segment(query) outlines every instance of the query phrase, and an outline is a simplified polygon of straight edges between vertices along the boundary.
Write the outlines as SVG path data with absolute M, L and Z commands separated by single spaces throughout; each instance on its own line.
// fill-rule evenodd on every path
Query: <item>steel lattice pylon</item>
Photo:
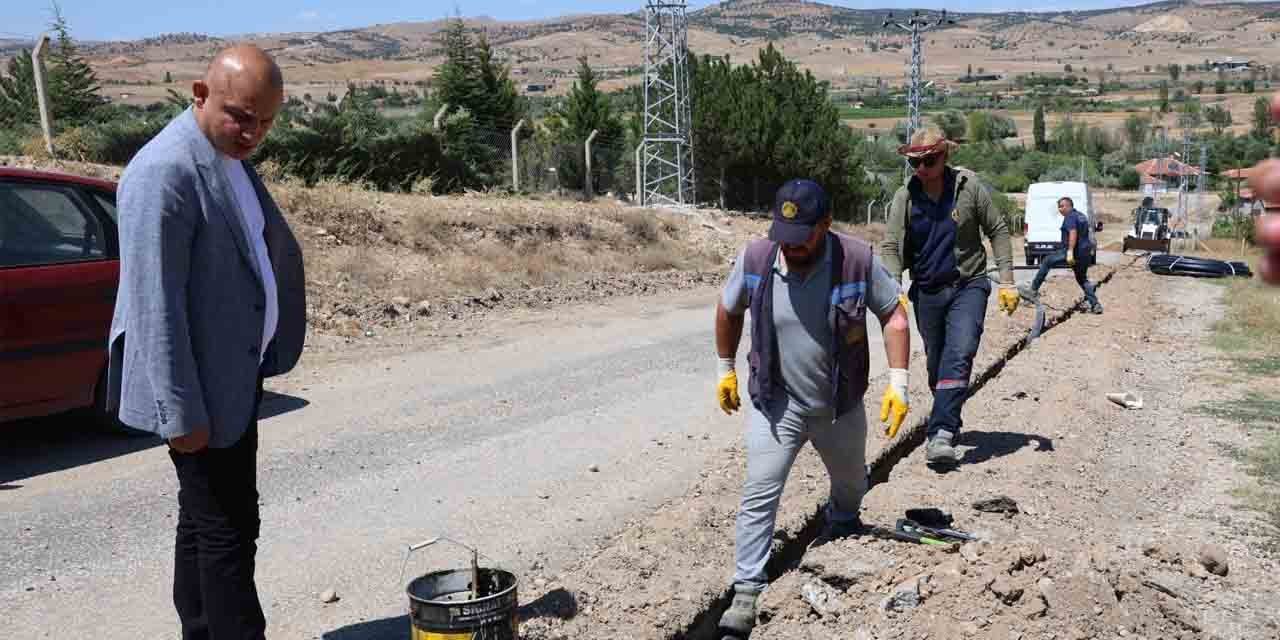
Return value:
M 644 129 L 640 199 L 641 205 L 658 204 L 691 205 L 695 202 L 691 104 L 689 87 L 686 2 L 682 0 L 646 0 L 646 29 L 644 99 Z
M 954 20 L 948 19 L 945 9 L 936 20 L 929 20 L 917 10 L 905 24 L 892 21 L 894 16 L 890 13 L 881 26 L 886 28 L 892 25 L 909 32 L 911 36 L 910 84 L 908 90 L 908 121 L 907 140 L 909 141 L 914 132 L 921 128 L 921 111 L 923 82 L 922 77 L 922 32 L 946 24 L 954 24 Z

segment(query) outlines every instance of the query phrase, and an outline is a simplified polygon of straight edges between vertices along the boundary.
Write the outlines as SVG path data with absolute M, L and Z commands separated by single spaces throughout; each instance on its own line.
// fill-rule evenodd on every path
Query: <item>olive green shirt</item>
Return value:
M 987 268 L 986 250 L 982 242 L 982 234 L 990 240 L 1001 284 L 1014 284 L 1011 237 L 1007 221 L 993 206 L 989 192 L 973 172 L 962 168 L 955 168 L 956 176 L 952 215 L 957 224 L 955 247 L 956 265 L 964 281 L 985 275 Z M 886 235 L 881 247 L 881 258 L 885 266 L 894 277 L 900 279 L 905 266 L 910 264 L 909 227 L 909 183 L 900 187 L 895 194 L 888 213 Z M 919 180 L 913 175 L 911 181 Z

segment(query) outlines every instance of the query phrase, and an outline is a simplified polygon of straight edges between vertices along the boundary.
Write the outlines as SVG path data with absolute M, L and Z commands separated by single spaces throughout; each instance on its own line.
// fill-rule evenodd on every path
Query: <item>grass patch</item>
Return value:
M 1247 427 L 1264 427 L 1268 431 L 1275 431 L 1275 424 L 1280 421 L 1280 397 L 1251 391 L 1243 399 L 1210 402 L 1201 406 L 1196 412 L 1223 420 L 1241 424 Z
M 1280 370 L 1280 338 L 1280 288 L 1265 285 L 1257 280 L 1232 279 L 1226 283 L 1227 289 L 1225 296 L 1228 306 L 1225 316 L 1215 327 L 1214 344 L 1220 349 L 1237 355 L 1236 359 L 1250 369 L 1262 375 L 1276 375 Z
M 1244 461 L 1247 472 L 1256 482 L 1235 492 L 1251 508 L 1265 515 L 1277 534 L 1271 546 L 1280 546 L 1280 427 L 1280 394 L 1256 390 L 1279 388 L 1275 381 L 1280 373 L 1280 288 L 1267 286 L 1256 280 L 1231 279 L 1226 285 L 1224 296 L 1227 308 L 1224 318 L 1215 325 L 1214 345 L 1227 354 L 1238 374 L 1245 376 L 1253 388 L 1243 398 L 1205 403 L 1198 411 L 1221 420 L 1243 425 L 1258 436 L 1255 445 L 1232 456 Z M 1256 255 L 1250 261 L 1256 266 Z
M 1256 480 L 1256 486 L 1244 488 L 1237 492 L 1251 507 L 1266 515 L 1269 522 L 1276 530 L 1280 532 L 1280 437 L 1270 437 L 1245 454 L 1248 465 L 1247 473 Z M 1280 544 L 1280 540 L 1272 540 L 1272 549 Z

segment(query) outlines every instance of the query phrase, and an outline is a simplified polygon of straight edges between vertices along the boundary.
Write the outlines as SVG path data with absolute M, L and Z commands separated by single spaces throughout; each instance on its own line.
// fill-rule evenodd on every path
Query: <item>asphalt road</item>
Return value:
M 491 561 L 525 576 L 553 575 L 609 534 L 685 490 L 711 460 L 740 437 L 742 418 L 723 416 L 713 402 L 714 350 L 711 333 L 714 290 L 668 298 L 637 298 L 487 322 L 479 337 L 441 348 L 387 358 L 354 357 L 319 370 L 305 364 L 287 378 L 269 381 L 261 430 L 259 470 L 263 528 L 256 574 L 272 638 L 406 638 L 404 586 L 398 577 L 408 544 L 443 534 L 476 545 Z M 0 593 L 2 638 L 92 637 L 101 640 L 177 637 L 177 622 L 170 598 L 176 485 L 172 465 L 158 439 L 97 434 L 70 416 L 6 425 L 0 433 Z M 407 574 L 465 566 L 465 555 L 442 545 L 413 556 Z M 885 368 L 879 326 L 871 323 L 873 375 Z M 326 606 L 317 594 L 333 588 L 342 599 Z

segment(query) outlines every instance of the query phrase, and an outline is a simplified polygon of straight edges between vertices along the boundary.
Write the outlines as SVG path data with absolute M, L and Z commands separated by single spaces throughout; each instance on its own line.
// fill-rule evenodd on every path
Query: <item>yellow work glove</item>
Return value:
M 717 387 L 717 397 L 720 408 L 727 414 L 732 414 L 740 408 L 740 398 L 738 388 L 738 382 L 735 369 L 735 358 L 720 358 L 718 364 L 719 381 Z
M 905 369 L 889 369 L 889 382 L 885 390 L 882 401 L 880 419 L 884 426 L 884 432 L 887 437 L 895 438 L 909 411 L 908 391 L 909 381 L 909 371 Z
M 1012 315 L 1016 310 L 1020 301 L 1020 296 L 1014 285 L 1001 285 L 998 292 L 998 302 L 999 308 L 1007 314 Z
M 1069 267 L 1074 267 L 1075 263 L 1075 257 L 1073 252 L 1069 251 L 1066 254 L 1066 262 Z

